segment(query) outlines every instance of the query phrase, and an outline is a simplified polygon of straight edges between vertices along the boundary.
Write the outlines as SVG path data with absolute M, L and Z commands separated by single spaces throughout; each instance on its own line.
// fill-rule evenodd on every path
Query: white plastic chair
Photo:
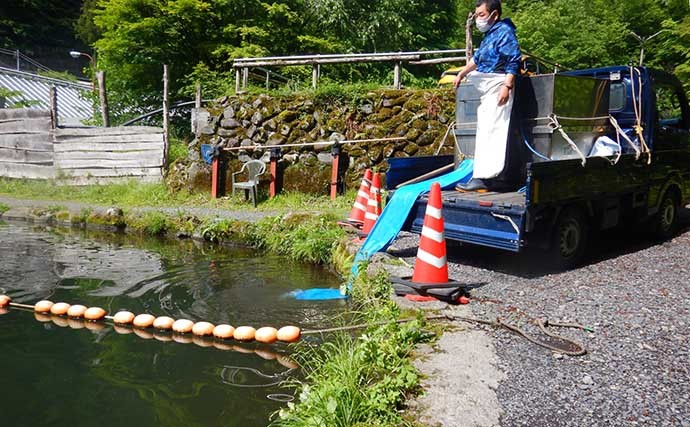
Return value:
M 245 194 L 245 199 L 246 201 L 251 193 L 251 199 L 255 208 L 257 205 L 259 177 L 266 171 L 266 164 L 260 160 L 251 160 L 243 164 L 242 168 L 239 171 L 232 174 L 232 190 L 234 195 L 236 189 L 244 190 Z M 246 172 L 247 180 L 238 182 L 236 176 Z

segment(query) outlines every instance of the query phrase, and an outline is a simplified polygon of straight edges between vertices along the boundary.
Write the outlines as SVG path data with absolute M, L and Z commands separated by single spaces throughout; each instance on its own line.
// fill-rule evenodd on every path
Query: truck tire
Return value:
M 560 214 L 555 224 L 552 235 L 551 244 L 551 252 L 554 266 L 560 269 L 568 269 L 572 268 L 581 262 L 584 257 L 589 238 L 589 229 L 587 217 L 581 208 L 571 207 L 563 210 Z
M 669 189 L 664 194 L 659 205 L 659 209 L 652 219 L 652 229 L 654 236 L 660 239 L 668 239 L 673 235 L 678 225 L 679 213 L 679 200 L 676 193 L 673 189 Z

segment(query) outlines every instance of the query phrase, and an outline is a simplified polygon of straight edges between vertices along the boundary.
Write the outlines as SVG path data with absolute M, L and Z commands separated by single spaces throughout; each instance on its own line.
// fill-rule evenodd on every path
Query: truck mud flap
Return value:
M 445 227 L 444 235 L 448 239 L 517 252 L 521 250 L 521 240 L 523 227 L 524 211 L 512 209 L 500 210 L 475 206 L 468 206 L 448 205 L 444 203 L 443 212 Z M 421 234 L 426 203 L 416 202 L 415 207 L 414 219 L 410 226 L 410 231 Z

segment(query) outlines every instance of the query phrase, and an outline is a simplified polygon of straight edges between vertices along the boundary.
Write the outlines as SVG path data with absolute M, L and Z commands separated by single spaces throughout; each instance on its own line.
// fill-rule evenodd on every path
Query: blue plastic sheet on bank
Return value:
M 297 300 L 317 301 L 328 300 L 346 299 L 348 296 L 342 293 L 340 289 L 330 288 L 314 288 L 310 289 L 302 290 L 297 290 L 290 292 L 290 296 L 294 297 Z
M 367 260 L 375 253 L 386 249 L 395 239 L 399 233 L 418 197 L 430 191 L 431 184 L 438 181 L 442 189 L 454 188 L 458 183 L 467 183 L 472 176 L 474 163 L 472 159 L 466 159 L 452 172 L 417 183 L 404 186 L 396 190 L 382 212 L 368 236 L 357 253 L 353 264 L 351 281 L 358 275 L 359 263 Z M 302 290 L 294 296 L 299 300 L 322 300 L 347 298 L 337 289 L 316 289 Z M 351 287 L 351 282 L 347 286 L 348 291 Z

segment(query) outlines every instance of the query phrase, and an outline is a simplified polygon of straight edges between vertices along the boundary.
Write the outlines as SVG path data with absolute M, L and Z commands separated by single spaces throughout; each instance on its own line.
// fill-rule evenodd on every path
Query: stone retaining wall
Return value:
M 358 186 L 364 169 L 373 167 L 385 172 L 386 158 L 431 155 L 440 150 L 444 154 L 453 153 L 453 137 L 451 133 L 440 148 L 448 127 L 454 119 L 454 97 L 452 89 L 437 90 L 382 90 L 369 92 L 349 101 L 316 98 L 310 99 L 298 96 L 281 98 L 264 95 L 224 97 L 212 105 L 194 112 L 192 127 L 198 137 L 190 145 L 190 158 L 174 166 L 170 184 L 178 187 L 185 185 L 207 189 L 210 185 L 209 167 L 200 163 L 199 148 L 201 143 L 219 144 L 225 147 L 248 147 L 241 150 L 230 152 L 230 172 L 238 170 L 242 162 L 250 158 L 269 160 L 269 149 L 250 147 L 327 141 L 323 145 L 283 148 L 280 168 L 283 173 L 283 189 L 287 191 L 300 191 L 324 194 L 327 190 L 330 180 L 332 157 L 330 153 L 332 141 L 403 137 L 403 140 L 366 142 L 343 145 L 342 179 L 348 188 Z

